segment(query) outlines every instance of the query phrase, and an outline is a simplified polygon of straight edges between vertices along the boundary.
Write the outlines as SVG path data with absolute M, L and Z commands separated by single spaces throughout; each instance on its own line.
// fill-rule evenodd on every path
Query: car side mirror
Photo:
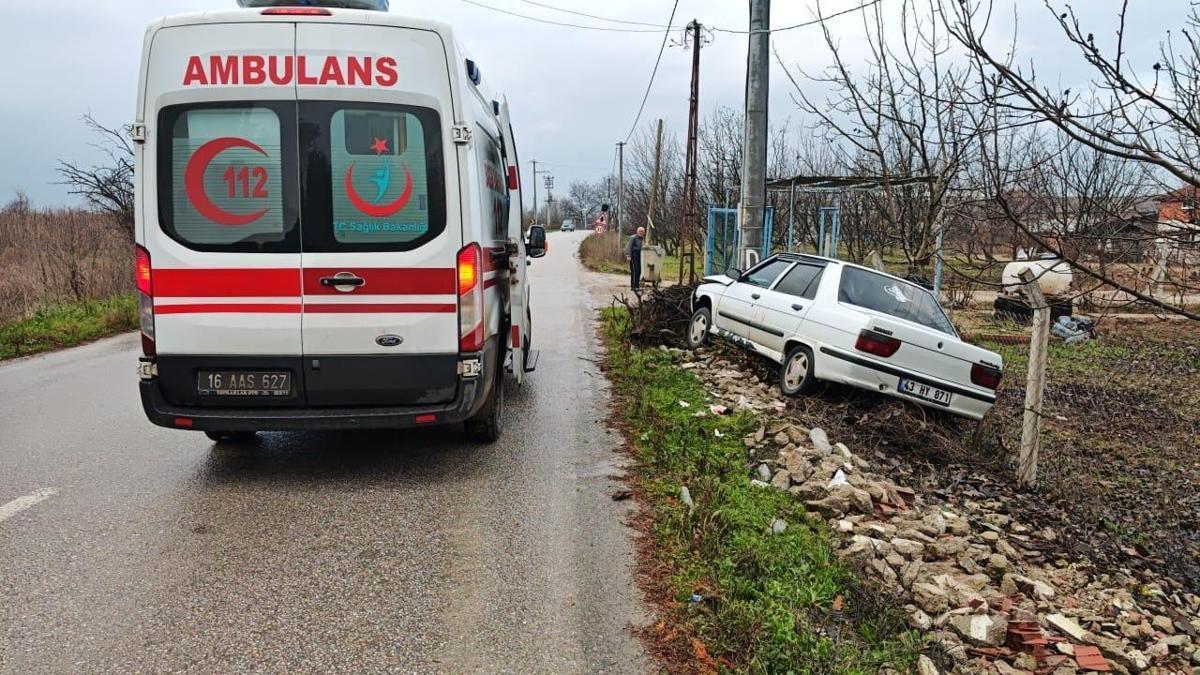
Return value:
M 725 276 L 729 277 L 735 281 L 740 281 L 743 275 L 743 273 L 740 269 L 736 268 L 730 268 L 725 272 Z
M 526 249 L 527 255 L 532 258 L 539 258 L 545 256 L 548 249 L 547 244 L 545 227 L 538 225 L 529 227 Z

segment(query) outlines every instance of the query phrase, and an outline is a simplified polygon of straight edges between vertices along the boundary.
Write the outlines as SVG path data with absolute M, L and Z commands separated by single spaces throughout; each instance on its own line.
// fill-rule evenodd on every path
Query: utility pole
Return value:
M 538 160 L 532 160 L 533 172 L 533 204 L 534 212 L 533 216 L 534 220 L 534 224 L 537 224 L 539 206 L 537 194 L 537 182 L 539 174 L 546 174 L 551 173 L 546 170 L 538 171 Z
M 770 15 L 770 0 L 750 0 L 750 31 L 746 83 L 742 188 L 742 203 L 740 224 L 742 232 L 738 263 L 748 268 L 757 257 L 751 257 L 750 251 L 754 251 L 754 256 L 760 256 L 763 249 L 763 235 L 766 198 L 765 180 L 766 176 L 768 119 Z
M 697 220 L 696 201 L 697 197 L 699 101 L 699 77 L 700 53 L 703 42 L 702 36 L 703 26 L 695 18 L 686 28 L 692 39 L 693 56 L 689 108 L 689 119 L 682 208 L 684 212 L 679 228 L 679 241 L 680 267 L 679 282 L 683 283 L 683 269 L 684 247 L 687 247 L 689 262 L 689 281 L 694 281 L 695 273 L 693 239 L 691 231 Z
M 555 184 L 554 177 L 547 172 L 543 171 L 547 174 L 544 179 L 544 183 L 547 193 L 546 203 L 547 205 L 547 227 L 549 227 L 553 219 L 552 211 L 554 200 L 552 191 Z
M 624 187 L 623 153 L 625 142 L 617 142 L 618 154 L 618 184 L 617 207 L 614 219 L 614 226 L 616 230 L 616 240 L 618 254 L 622 251 L 621 241 L 622 237 L 623 221 L 624 213 L 623 211 Z
M 654 220 L 654 215 L 657 203 L 659 186 L 661 179 L 661 158 L 663 131 L 663 119 L 657 119 L 654 171 L 647 216 L 647 233 L 645 245 L 650 246 L 656 227 Z

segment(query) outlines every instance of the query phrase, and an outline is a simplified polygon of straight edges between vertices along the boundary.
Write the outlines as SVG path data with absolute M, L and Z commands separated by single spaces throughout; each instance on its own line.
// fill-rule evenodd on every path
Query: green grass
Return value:
M 97 300 L 92 299 L 60 303 L 39 308 L 27 318 L 0 325 L 0 360 L 73 346 L 113 334 L 138 329 L 137 302 L 133 293 Z
M 895 618 L 892 607 L 862 590 L 852 573 L 833 556 L 824 523 L 807 515 L 802 504 L 788 493 L 751 486 L 744 436 L 757 428 L 759 421 L 751 414 L 693 416 L 708 407 L 707 393 L 693 374 L 674 366 L 669 355 L 661 350 L 631 348 L 624 339 L 625 311 L 618 307 L 604 316 L 610 370 L 640 463 L 638 483 L 649 497 L 657 554 L 669 570 L 669 584 L 677 603 L 675 620 L 684 623 L 723 667 L 737 672 L 876 673 L 884 663 L 905 672 L 914 664 L 920 640 Z M 844 598 L 847 622 L 839 624 L 830 612 L 837 598 Z M 790 526 L 779 536 L 768 533 L 775 518 L 785 519 Z M 680 486 L 687 486 L 696 506 L 691 510 L 680 501 Z M 837 626 L 839 638 L 829 639 L 822 629 Z M 705 597 L 701 603 L 688 602 L 694 593 Z

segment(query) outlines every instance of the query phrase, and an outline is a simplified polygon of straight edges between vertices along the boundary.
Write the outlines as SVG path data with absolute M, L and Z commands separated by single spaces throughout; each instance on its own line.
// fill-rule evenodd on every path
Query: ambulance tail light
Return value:
M 138 292 L 139 310 L 139 319 L 143 352 L 147 356 L 155 356 L 156 352 L 153 298 L 152 269 L 150 254 L 146 249 L 140 246 L 136 246 L 136 287 Z
M 473 243 L 460 250 L 457 257 L 457 284 L 459 307 L 460 331 L 460 353 L 477 352 L 483 349 L 485 329 L 484 322 L 484 304 L 482 262 L 482 250 L 479 244 Z

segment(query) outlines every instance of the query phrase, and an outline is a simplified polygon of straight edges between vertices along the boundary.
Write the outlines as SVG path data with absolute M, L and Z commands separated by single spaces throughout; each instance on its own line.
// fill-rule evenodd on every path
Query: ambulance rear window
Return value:
M 287 111 L 274 109 L 271 104 L 242 104 L 181 106 L 164 109 L 159 121 L 164 134 L 159 151 L 159 218 L 165 233 L 193 249 L 267 252 L 299 249 L 293 232 L 297 219 L 291 187 L 294 183 L 294 166 L 285 167 L 285 146 L 295 147 L 287 132 L 295 126 L 282 123 Z
M 439 113 L 431 109 L 413 106 L 361 103 L 301 102 L 300 109 L 301 174 L 303 183 L 304 251 L 402 251 L 416 248 L 440 234 L 445 229 L 446 207 Z

